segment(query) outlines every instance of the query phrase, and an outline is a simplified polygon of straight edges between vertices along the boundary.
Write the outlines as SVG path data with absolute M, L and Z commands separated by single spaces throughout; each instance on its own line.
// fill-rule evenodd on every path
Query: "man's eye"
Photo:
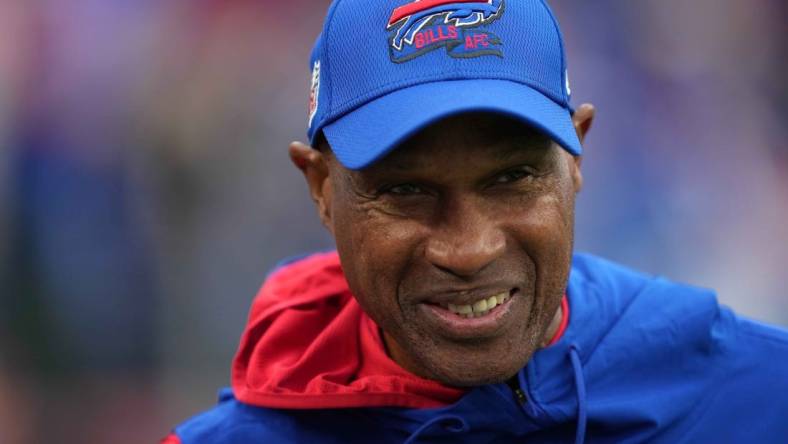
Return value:
M 495 180 L 495 184 L 504 184 L 516 182 L 532 175 L 530 172 L 525 170 L 513 170 L 499 175 Z
M 412 184 L 402 184 L 393 186 L 386 189 L 386 192 L 396 195 L 405 196 L 420 194 L 424 193 L 424 190 L 420 187 L 416 185 Z

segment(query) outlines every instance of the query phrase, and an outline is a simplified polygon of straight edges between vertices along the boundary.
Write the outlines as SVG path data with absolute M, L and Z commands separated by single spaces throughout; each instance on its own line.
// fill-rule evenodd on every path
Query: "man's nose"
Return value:
M 439 269 L 457 276 L 470 277 L 479 272 L 502 255 L 506 248 L 506 238 L 500 227 L 482 213 L 471 209 L 466 206 L 448 214 L 445 218 L 432 232 L 426 243 L 425 253 L 426 259 Z

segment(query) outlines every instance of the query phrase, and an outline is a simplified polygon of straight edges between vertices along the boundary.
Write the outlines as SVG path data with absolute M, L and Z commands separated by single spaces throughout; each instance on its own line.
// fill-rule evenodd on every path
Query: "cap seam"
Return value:
M 331 36 L 330 32 L 333 25 L 333 18 L 340 6 L 343 0 L 336 0 L 327 18 L 325 30 L 325 42 L 323 48 L 324 63 L 325 80 L 327 84 L 326 89 L 328 97 L 328 102 L 324 116 L 329 116 L 332 114 L 333 102 L 333 96 L 331 72 L 331 61 L 329 57 L 330 52 Z M 323 118 L 323 125 L 318 125 L 315 129 L 315 135 L 324 126 L 326 118 Z
M 326 126 L 330 120 L 335 120 L 339 115 L 343 115 L 376 99 L 402 89 L 417 86 L 422 84 L 446 81 L 469 80 L 502 80 L 520 84 L 530 87 L 562 107 L 566 107 L 566 105 L 559 102 L 537 82 L 529 77 L 519 77 L 515 78 L 507 72 L 497 71 L 478 71 L 471 74 L 481 74 L 496 75 L 499 77 L 481 78 L 477 76 L 469 76 L 469 72 L 456 72 L 452 74 L 458 77 L 445 77 L 435 78 L 437 74 L 431 74 L 419 77 L 408 78 L 408 82 L 390 91 L 385 91 L 393 85 L 403 81 L 401 79 L 383 85 L 367 93 L 360 98 L 355 98 L 344 102 L 337 106 L 337 116 L 333 116 L 334 113 L 328 113 L 321 126 Z
M 566 89 L 566 85 L 567 81 L 566 77 L 567 73 L 566 56 L 562 34 L 556 18 L 551 9 L 546 3 L 546 0 L 541 0 L 540 2 L 550 18 L 558 37 L 559 46 L 561 57 L 561 71 L 559 74 L 561 77 L 561 94 L 565 101 L 569 104 L 569 98 Z

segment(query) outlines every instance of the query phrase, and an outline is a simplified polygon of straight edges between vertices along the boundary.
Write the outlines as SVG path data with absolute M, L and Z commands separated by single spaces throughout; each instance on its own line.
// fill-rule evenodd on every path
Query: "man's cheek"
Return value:
M 400 274 L 405 272 L 407 265 L 413 261 L 418 251 L 419 244 L 427 235 L 425 227 L 413 220 L 402 218 L 385 218 L 381 217 L 369 220 L 358 234 L 365 237 L 364 244 L 367 248 L 366 252 L 369 262 L 377 267 L 379 272 L 387 274 Z
M 535 253 L 546 250 L 552 250 L 559 244 L 566 242 L 567 232 L 572 227 L 567 225 L 565 218 L 560 207 L 552 202 L 544 202 L 544 205 L 533 207 L 530 211 L 521 212 L 510 219 L 508 224 L 513 234 L 526 251 Z

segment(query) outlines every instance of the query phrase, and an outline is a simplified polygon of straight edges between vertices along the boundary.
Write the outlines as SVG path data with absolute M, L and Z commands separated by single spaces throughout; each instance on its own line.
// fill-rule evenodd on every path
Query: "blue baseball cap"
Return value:
M 496 113 L 520 120 L 543 132 L 574 156 L 583 152 L 571 119 L 570 92 L 562 37 L 553 13 L 543 0 L 334 0 L 329 9 L 322 32 L 316 41 L 310 61 L 311 81 L 308 136 L 313 147 L 322 131 L 341 164 L 350 169 L 361 169 L 377 161 L 411 136 L 432 123 L 452 115 L 477 111 Z

